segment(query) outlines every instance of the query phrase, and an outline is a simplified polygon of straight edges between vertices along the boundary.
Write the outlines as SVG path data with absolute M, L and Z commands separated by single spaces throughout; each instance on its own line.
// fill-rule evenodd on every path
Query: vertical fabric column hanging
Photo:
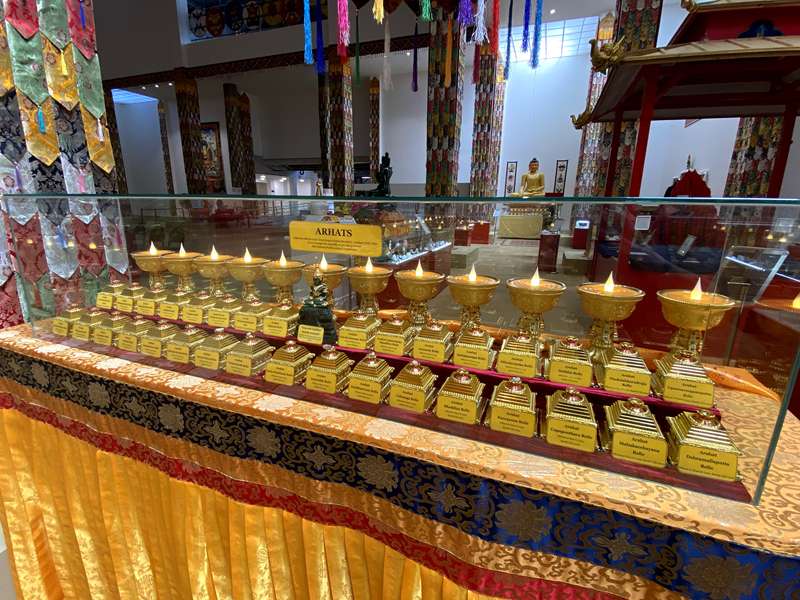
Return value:
M 241 187 L 243 195 L 256 195 L 255 167 L 253 148 L 252 126 L 251 115 L 251 107 L 249 97 L 246 93 L 239 94 L 239 103 L 241 135 L 241 171 L 242 184 Z
M 505 82 L 502 76 L 502 67 L 498 58 L 487 44 L 479 47 L 478 79 L 475 89 L 475 100 L 470 185 L 470 195 L 479 197 L 496 196 L 504 110 Z
M 115 164 L 115 175 L 116 191 L 121 194 L 127 194 L 128 190 L 126 172 L 124 166 L 121 144 L 113 98 L 109 89 L 105 94 L 106 116 L 107 123 Z M 174 191 L 169 192 L 174 194 Z
M 328 82 L 327 76 L 324 73 L 317 76 L 318 88 L 318 107 L 319 127 L 320 149 L 320 173 L 323 183 L 324 188 L 330 188 L 330 147 L 329 131 L 330 127 Z
M 369 96 L 369 134 L 370 152 L 369 156 L 370 162 L 370 175 L 375 181 L 379 170 L 380 150 L 380 81 L 376 78 L 370 79 Z
M 771 117 L 744 117 L 740 119 L 725 185 L 724 197 L 764 197 L 768 195 L 769 185 L 783 122 L 783 116 L 773 116 Z
M 329 135 L 330 143 L 330 154 L 329 159 L 331 182 L 334 195 L 339 196 L 353 196 L 354 186 L 353 131 L 352 98 L 352 77 L 349 62 L 343 63 L 337 60 L 331 60 L 328 69 L 329 84 L 328 107 L 330 123 Z
M 174 194 L 174 184 L 169 145 L 168 130 L 166 118 L 166 110 L 163 101 L 158 101 L 158 109 L 160 132 L 164 165 L 166 185 L 168 194 Z
M 241 110 L 239 93 L 236 85 L 231 83 L 223 83 L 223 90 L 228 147 L 231 181 L 231 185 L 236 188 L 242 188 L 243 151 L 242 128 L 240 116 Z
M 201 126 L 198 91 L 196 80 L 185 77 L 178 77 L 174 84 L 182 148 L 187 185 L 188 194 L 203 194 L 207 192 L 207 186 L 203 163 L 201 132 Z

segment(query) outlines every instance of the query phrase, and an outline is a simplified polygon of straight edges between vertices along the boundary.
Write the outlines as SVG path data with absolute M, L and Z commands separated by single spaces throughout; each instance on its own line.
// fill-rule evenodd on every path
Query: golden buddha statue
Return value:
M 528 172 L 522 175 L 520 188 L 518 193 L 513 195 L 526 197 L 529 196 L 545 196 L 545 181 L 544 174 L 539 171 L 539 161 L 534 157 L 530 162 Z

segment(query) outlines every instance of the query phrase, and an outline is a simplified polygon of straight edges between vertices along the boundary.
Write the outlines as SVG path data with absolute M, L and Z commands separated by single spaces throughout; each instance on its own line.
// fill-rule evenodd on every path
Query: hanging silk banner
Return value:
M 73 60 L 73 53 L 69 44 L 61 51 L 47 38 L 42 36 L 45 75 L 49 93 L 53 99 L 69 110 L 73 109 L 78 104 L 78 93 L 75 66 Z
M 11 60 L 7 35 L 5 27 L 0 22 L 0 96 L 5 95 L 14 88 L 14 84 Z
M 0 98 L 0 153 L 14 163 L 20 163 L 22 160 L 27 150 L 23 131 L 21 125 L 20 113 L 18 104 L 17 93 L 13 90 Z
M 83 122 L 84 130 L 91 160 L 96 165 L 109 174 L 115 165 L 113 151 L 108 130 L 100 119 L 98 128 L 98 120 L 82 106 L 81 111 Z M 102 137 L 99 135 L 102 130 Z
M 27 39 L 33 36 L 39 29 L 38 14 L 36 6 L 36 0 L 5 0 L 5 18 L 14 28 L 21 35 Z
M 56 118 L 58 125 L 58 137 L 59 147 L 62 157 L 66 158 L 74 168 L 79 169 L 87 166 L 90 160 L 84 129 L 82 114 L 79 105 L 70 110 L 56 104 Z
M 43 36 L 47 38 L 58 48 L 63 50 L 70 41 L 70 37 L 68 25 L 67 12 L 65 5 L 64 0 L 38 0 L 39 29 Z
M 78 247 L 77 259 L 81 268 L 89 272 L 96 277 L 100 275 L 106 264 L 101 221 L 98 215 L 88 223 L 84 223 L 81 219 L 74 217 L 72 222 L 74 237 Z
M 84 57 L 82 53 L 74 50 L 75 46 L 73 44 L 73 57 L 75 61 L 75 69 L 77 76 L 77 85 L 80 102 L 84 109 L 88 110 L 96 118 L 101 118 L 105 113 L 105 102 L 99 61 L 99 57 L 95 54 L 89 61 Z
M 33 102 L 25 96 L 18 92 L 20 115 L 27 147 L 29 153 L 49 166 L 59 157 L 59 148 L 55 122 L 53 101 L 49 98 L 40 106 Z
M 42 48 L 41 37 L 38 33 L 29 39 L 25 39 L 13 28 L 7 28 L 8 40 L 13 75 L 16 87 L 19 91 L 36 104 L 40 105 L 49 97 L 42 60 Z
M 95 24 L 93 12 L 93 4 L 92 0 L 65 0 L 68 16 L 68 26 L 73 43 L 85 58 L 90 60 L 95 54 L 96 41 L 95 38 Z

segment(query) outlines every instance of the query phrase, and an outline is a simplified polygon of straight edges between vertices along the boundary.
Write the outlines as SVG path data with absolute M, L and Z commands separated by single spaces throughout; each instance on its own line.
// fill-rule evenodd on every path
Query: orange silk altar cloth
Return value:
M 581 466 L 338 409 L 138 364 L 32 337 L 27 325 L 0 332 L 0 511 L 20 598 L 331 598 L 676 598 L 700 592 L 713 597 L 787 597 L 797 591 L 800 499 L 800 424 L 789 415 L 759 507 Z M 778 406 L 773 400 L 747 392 L 722 389 L 717 400 L 734 439 L 749 451 L 740 462 L 745 485 L 752 490 Z

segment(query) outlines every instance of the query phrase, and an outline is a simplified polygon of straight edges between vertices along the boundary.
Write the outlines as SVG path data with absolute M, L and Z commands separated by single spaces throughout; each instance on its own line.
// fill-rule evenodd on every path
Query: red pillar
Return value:
M 632 169 L 629 196 L 636 197 L 640 195 L 647 146 L 649 138 L 650 127 L 652 120 L 656 98 L 657 80 L 654 74 L 646 74 L 645 87 L 643 95 L 635 153 Z
M 613 125 L 612 138 L 609 160 L 604 192 L 604 196 L 608 197 L 614 195 L 614 184 L 616 177 L 616 170 L 618 159 L 618 155 L 622 122 L 622 109 L 618 108 L 615 113 L 615 117 Z
M 787 104 L 784 112 L 781 132 L 768 189 L 767 197 L 778 197 L 782 186 L 794 129 L 797 115 L 797 102 L 792 102 Z

